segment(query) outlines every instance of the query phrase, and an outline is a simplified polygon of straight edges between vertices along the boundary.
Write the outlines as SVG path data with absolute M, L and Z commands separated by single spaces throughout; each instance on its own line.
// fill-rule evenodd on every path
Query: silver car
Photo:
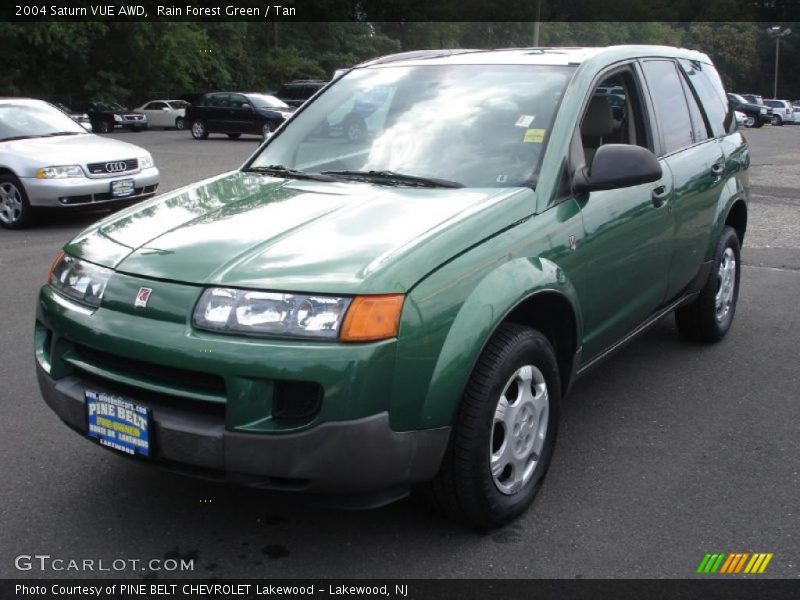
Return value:
M 90 207 L 112 207 L 151 197 L 156 193 L 160 178 L 151 155 L 145 150 L 135 145 L 94 135 L 52 105 L 39 100 L 7 98 L 0 100 L 0 226 L 11 229 L 23 228 L 32 224 L 35 208 L 76 209 Z

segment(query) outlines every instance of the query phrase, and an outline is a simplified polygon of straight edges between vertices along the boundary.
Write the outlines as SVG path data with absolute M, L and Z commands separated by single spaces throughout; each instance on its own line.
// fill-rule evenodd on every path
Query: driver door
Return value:
M 574 264 L 576 287 L 583 309 L 584 331 L 583 360 L 591 360 L 624 338 L 646 320 L 665 300 L 669 275 L 673 234 L 673 220 L 670 213 L 673 185 L 671 172 L 667 163 L 660 159 L 663 174 L 659 181 L 636 186 L 578 194 L 573 197 L 580 207 L 584 226 L 584 238 L 577 244 Z M 571 160 L 575 165 L 590 164 L 597 148 L 605 143 L 632 144 L 655 149 L 654 129 L 637 65 L 629 64 L 612 72 L 597 85 L 589 98 L 577 135 L 581 141 L 572 145 L 580 156 Z

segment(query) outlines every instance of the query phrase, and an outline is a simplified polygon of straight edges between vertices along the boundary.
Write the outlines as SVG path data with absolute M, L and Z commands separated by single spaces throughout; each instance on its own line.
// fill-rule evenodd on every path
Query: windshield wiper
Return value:
M 20 140 L 37 138 L 40 137 L 45 137 L 41 135 L 20 135 L 18 136 L 14 136 L 0 139 L 0 142 Z
M 81 135 L 84 133 L 88 133 L 86 132 L 55 132 L 53 133 L 45 134 L 40 137 L 42 137 L 68 136 L 73 135 Z
M 435 178 L 430 178 L 404 174 L 386 170 L 376 171 L 363 171 L 345 170 L 343 171 L 322 171 L 322 174 L 348 178 L 390 185 L 409 185 L 423 187 L 458 188 L 464 187 L 464 185 L 458 182 Z
M 252 166 L 242 170 L 245 172 L 253 172 L 287 178 L 302 179 L 307 179 L 319 181 L 337 181 L 334 177 L 318 174 L 311 173 L 286 167 L 281 165 L 270 165 L 268 166 Z

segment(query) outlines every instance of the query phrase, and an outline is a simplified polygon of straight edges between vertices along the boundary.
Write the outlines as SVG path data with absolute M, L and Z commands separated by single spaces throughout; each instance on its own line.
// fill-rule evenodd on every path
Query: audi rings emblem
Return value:
M 110 173 L 115 173 L 122 172 L 127 170 L 127 164 L 121 161 L 119 162 L 110 162 L 105 164 L 106 171 Z

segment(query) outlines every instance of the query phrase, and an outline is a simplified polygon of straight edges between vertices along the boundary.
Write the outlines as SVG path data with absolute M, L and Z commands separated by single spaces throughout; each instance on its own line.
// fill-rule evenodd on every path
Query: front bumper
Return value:
M 436 473 L 448 439 L 449 428 L 402 432 L 392 431 L 387 412 L 351 421 L 329 422 L 299 433 L 279 435 L 249 434 L 229 431 L 213 418 L 196 415 L 190 419 L 185 412 L 136 398 L 136 402 L 149 407 L 153 413 L 154 433 L 154 460 L 164 466 L 191 474 L 219 478 L 270 489 L 318 493 L 354 493 L 375 491 L 432 479 Z M 95 391 L 114 392 L 74 376 L 53 380 L 39 365 L 37 372 L 40 388 L 46 402 L 67 425 L 81 433 L 86 434 L 86 410 L 84 404 L 84 393 L 88 386 Z
M 133 200 L 139 200 L 154 196 L 160 180 L 160 175 L 156 166 L 133 173 L 105 178 L 91 178 L 83 177 L 56 179 L 23 178 L 22 182 L 27 193 L 31 206 L 44 207 L 54 207 L 91 206 L 118 203 Z M 136 192 L 131 196 L 116 198 L 111 198 L 111 181 L 133 179 Z
M 190 474 L 230 480 L 266 488 L 316 493 L 362 493 L 403 486 L 432 479 L 438 470 L 449 438 L 450 427 L 395 431 L 390 425 L 388 392 L 394 368 L 394 341 L 347 345 L 282 340 L 246 339 L 194 330 L 189 324 L 189 312 L 203 288 L 138 278 L 118 273 L 108 282 L 102 308 L 91 310 L 76 305 L 44 286 L 39 297 L 35 338 L 38 379 L 43 398 L 65 423 L 80 433 L 86 433 L 85 391 L 113 393 L 150 409 L 154 419 L 152 462 Z M 281 402 L 277 391 L 294 382 L 311 382 L 323 390 L 319 408 L 307 416 L 284 419 L 274 410 Z M 153 289 L 147 308 L 135 308 L 132 301 L 143 283 Z

